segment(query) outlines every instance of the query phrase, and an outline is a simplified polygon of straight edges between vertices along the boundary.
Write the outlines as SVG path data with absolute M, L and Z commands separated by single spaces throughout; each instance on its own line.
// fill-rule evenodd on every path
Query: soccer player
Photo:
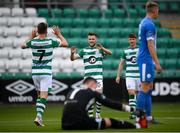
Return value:
M 155 25 L 153 22 L 153 19 L 156 19 L 158 16 L 158 12 L 159 8 L 157 3 L 153 2 L 147 2 L 146 5 L 146 17 L 140 22 L 139 27 L 139 40 L 140 44 L 139 49 L 138 56 L 137 60 L 140 72 L 141 86 L 141 90 L 138 94 L 137 99 L 137 107 L 146 110 L 147 120 L 152 123 L 156 123 L 156 121 L 152 118 L 151 114 L 152 102 L 151 95 L 153 87 L 154 73 L 154 66 L 156 70 L 159 74 L 162 70 L 162 69 L 157 56 L 156 51 L 156 41 L 157 33 Z
M 139 110 L 136 111 L 140 120 L 135 124 L 126 121 L 113 119 L 114 118 L 107 118 L 101 119 L 103 118 L 97 118 L 89 117 L 88 114 L 88 110 L 94 102 L 96 100 L 106 106 L 117 110 L 131 112 L 129 111 L 134 111 L 135 113 L 135 109 L 130 107 L 130 106 L 116 102 L 106 98 L 103 94 L 96 91 L 97 85 L 98 85 L 96 80 L 92 77 L 88 77 L 83 80 L 84 88 L 82 89 L 75 89 L 69 92 L 67 96 L 66 100 L 64 104 L 64 108 L 61 123 L 62 129 L 68 130 L 81 129 L 94 129 L 115 128 L 119 129 L 138 128 L 147 128 L 147 122 L 144 115 L 146 114 L 143 111 Z
M 139 75 L 140 77 L 139 70 L 136 60 L 137 58 L 137 54 L 139 49 L 136 45 L 136 35 L 132 33 L 130 33 L 128 37 L 128 39 L 130 46 L 126 49 L 123 52 L 119 65 L 117 73 L 116 81 L 119 85 L 120 81 L 120 76 L 123 69 L 123 67 L 126 63 L 126 87 L 128 91 L 129 97 L 129 105 L 132 107 L 136 108 L 136 94 L 139 89 L 140 85 L 140 80 Z M 130 119 L 134 119 L 135 117 L 135 115 L 132 111 L 130 114 Z
M 89 32 L 88 35 L 88 39 L 89 47 L 85 48 L 81 50 L 77 53 L 76 52 L 76 48 L 74 47 L 71 48 L 71 57 L 70 57 L 72 61 L 81 58 L 83 58 L 85 73 L 84 77 L 92 77 L 96 79 L 98 83 L 98 85 L 96 89 L 97 91 L 102 93 L 103 91 L 103 67 L 102 69 L 103 62 L 103 58 L 104 54 L 109 55 L 113 54 L 112 53 L 111 51 L 105 48 L 100 44 L 97 44 L 97 37 L 96 33 L 92 32 Z M 100 116 L 101 102 L 100 104 L 97 100 L 96 105 L 96 117 L 98 118 L 102 117 Z M 92 117 L 93 117 L 94 110 L 94 106 L 92 106 L 89 111 L 89 116 Z
M 31 48 L 32 52 L 32 78 L 37 91 L 37 95 L 36 108 L 37 114 L 35 119 L 34 122 L 37 126 L 44 126 L 42 119 L 42 116 L 46 107 L 46 103 L 48 95 L 48 88 L 51 88 L 52 86 L 52 72 L 51 68 L 52 68 L 51 64 L 53 56 L 53 48 L 58 47 L 67 47 L 68 45 L 67 41 L 66 40 L 62 35 L 59 28 L 56 26 L 55 26 L 52 28 L 54 33 L 56 36 L 60 41 L 51 39 L 52 38 L 47 38 L 47 29 L 48 25 L 47 24 L 42 22 L 38 24 L 37 28 L 33 30 L 28 40 L 23 44 L 21 46 L 22 49 L 29 48 Z M 38 33 L 38 37 L 37 35 Z

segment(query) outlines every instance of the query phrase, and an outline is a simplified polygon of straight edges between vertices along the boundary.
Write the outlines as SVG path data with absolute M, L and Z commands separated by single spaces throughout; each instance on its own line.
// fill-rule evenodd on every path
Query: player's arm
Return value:
M 96 44 L 96 48 L 97 48 L 101 50 L 106 54 L 108 55 L 112 55 L 112 52 L 108 49 L 104 47 L 100 44 Z
M 55 34 L 58 39 L 60 39 L 61 42 L 59 42 L 60 45 L 58 46 L 63 47 L 67 47 L 68 46 L 68 42 L 67 41 L 61 33 L 60 28 L 57 26 L 53 26 L 52 30 L 53 28 L 53 31 L 54 35 Z
M 77 50 L 76 47 L 72 46 L 74 47 L 71 47 L 71 53 L 70 57 L 71 61 L 73 61 L 80 58 L 81 57 L 77 54 Z
M 123 67 L 125 63 L 125 59 L 122 58 L 120 61 L 117 72 L 116 80 L 116 84 L 117 82 L 119 85 L 120 81 L 120 77 L 123 70 Z
M 28 42 L 37 36 L 37 30 L 38 29 L 34 28 L 26 41 L 22 44 L 21 43 L 21 48 L 24 49 L 29 47 L 28 44 Z
M 128 112 L 133 111 L 134 111 L 134 109 L 127 105 L 123 104 L 119 102 L 113 101 L 107 98 L 106 97 L 106 96 L 98 92 L 94 92 L 95 94 L 96 100 L 101 103 L 105 106 L 106 106 L 113 109 L 124 111 Z

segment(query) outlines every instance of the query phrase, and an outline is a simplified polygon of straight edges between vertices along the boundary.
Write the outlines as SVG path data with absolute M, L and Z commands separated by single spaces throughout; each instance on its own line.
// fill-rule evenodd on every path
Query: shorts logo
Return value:
M 151 78 L 151 74 L 147 74 L 147 78 Z
M 6 89 L 16 94 L 21 96 L 28 92 L 32 91 L 35 87 L 33 85 L 21 80 L 19 80 L 15 82 L 7 86 L 6 85 Z
M 94 56 L 90 56 L 88 60 L 90 64 L 94 64 L 96 61 L 96 57 Z

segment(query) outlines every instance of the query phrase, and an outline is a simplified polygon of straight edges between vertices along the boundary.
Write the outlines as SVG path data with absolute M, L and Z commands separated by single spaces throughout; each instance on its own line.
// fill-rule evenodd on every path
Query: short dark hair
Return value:
M 93 36 L 93 35 L 97 37 L 97 34 L 94 32 L 90 32 L 89 31 L 88 36 Z
M 47 30 L 48 25 L 47 24 L 47 23 L 42 22 L 40 23 L 39 23 L 37 27 L 38 31 L 38 34 L 45 34 Z
M 131 33 L 127 36 L 130 38 L 137 38 L 135 34 L 133 33 Z
M 157 3 L 152 1 L 148 1 L 146 4 L 146 12 L 153 12 L 153 10 L 155 7 L 159 7 Z
M 84 79 L 83 84 L 85 84 L 91 81 L 93 81 L 97 83 L 96 79 L 95 79 L 91 77 L 88 77 Z

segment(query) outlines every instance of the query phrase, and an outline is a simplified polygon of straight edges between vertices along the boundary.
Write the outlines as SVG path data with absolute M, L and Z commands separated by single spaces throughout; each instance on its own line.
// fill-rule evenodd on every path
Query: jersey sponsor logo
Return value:
M 19 81 L 16 81 L 12 83 L 11 84 L 6 86 L 5 88 L 9 91 L 10 91 L 20 96 L 8 96 L 9 103 L 10 102 L 31 102 L 33 101 L 33 97 L 31 96 L 22 96 L 25 94 L 35 89 L 35 87 L 33 85 L 22 80 L 17 80 Z
M 155 84 L 155 88 L 152 93 L 153 96 L 159 96 L 157 95 L 162 96 L 168 96 L 166 95 L 176 96 L 180 95 L 180 83 L 178 82 L 173 82 L 169 83 L 165 82 L 156 82 Z
M 89 58 L 89 62 L 90 64 L 94 64 L 96 61 L 96 57 L 94 56 L 90 56 Z
M 126 60 L 130 61 L 132 63 L 136 63 L 137 58 L 135 57 L 137 56 L 133 56 L 130 58 Z

